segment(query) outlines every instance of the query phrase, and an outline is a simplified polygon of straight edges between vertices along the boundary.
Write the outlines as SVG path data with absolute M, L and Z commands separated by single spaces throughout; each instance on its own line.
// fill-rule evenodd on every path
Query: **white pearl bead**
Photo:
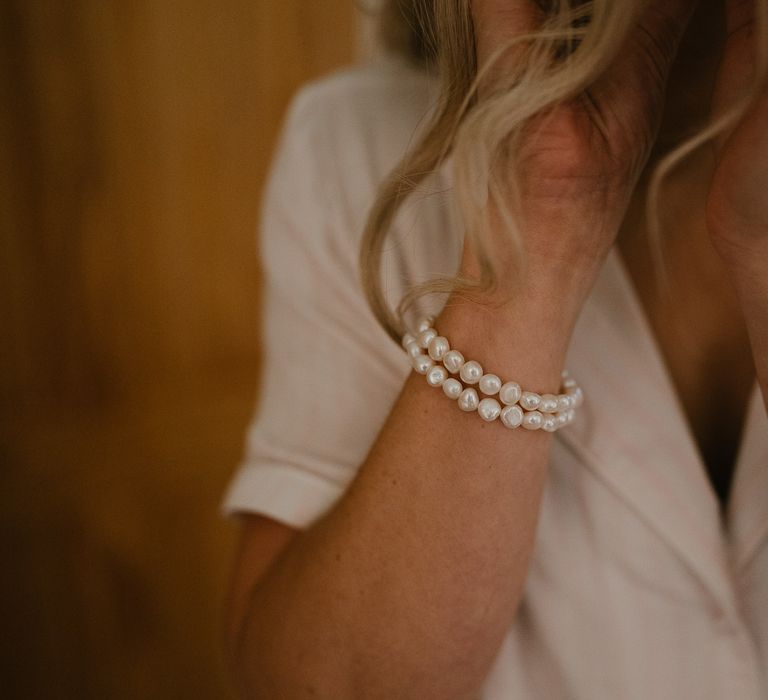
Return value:
M 454 378 L 448 378 L 443 382 L 442 387 L 443 391 L 447 397 L 455 400 L 458 399 L 464 388 L 461 382 Z
M 541 397 L 537 392 L 523 391 L 519 401 L 520 405 L 525 409 L 531 411 L 538 409 L 541 403 Z
M 418 332 L 420 333 L 432 327 L 432 325 L 434 322 L 434 316 L 428 316 L 419 322 L 418 328 Z
M 420 354 L 412 359 L 412 365 L 414 369 L 417 373 L 425 375 L 434 365 L 434 361 L 425 354 Z
M 569 371 L 566 367 L 566 369 L 563 369 L 561 373 L 561 377 L 562 379 L 566 379 L 569 375 Z
M 496 420 L 499 416 L 501 412 L 501 406 L 497 400 L 493 398 L 484 398 L 479 402 L 477 410 L 482 419 L 488 422 Z
M 479 388 L 482 393 L 491 396 L 498 393 L 502 385 L 500 378 L 494 374 L 484 374 L 479 382 Z
M 519 401 L 521 394 L 521 387 L 517 382 L 511 381 L 503 384 L 500 389 L 499 394 L 501 402 L 507 405 L 514 405 Z
M 524 416 L 523 411 L 519 405 L 510 405 L 503 408 L 500 415 L 501 422 L 508 428 L 516 428 L 520 426 Z
M 430 328 L 420 332 L 417 337 L 417 342 L 421 348 L 426 349 L 433 338 L 437 337 L 437 332 L 433 329 Z
M 559 427 L 562 427 L 568 424 L 569 420 L 567 410 L 563 410 L 556 413 L 556 417 Z
M 477 392 L 474 388 L 470 387 L 464 389 L 458 397 L 458 404 L 461 410 L 469 412 L 478 409 L 479 399 Z
M 570 396 L 572 404 L 572 407 L 577 407 L 581 405 L 583 398 L 583 393 L 580 387 L 576 386 L 568 389 L 568 393 Z
M 558 404 L 558 399 L 556 395 L 551 394 L 547 393 L 541 395 L 541 402 L 539 410 L 545 413 L 553 413 L 557 410 Z
M 402 344 L 403 348 L 407 348 L 408 344 L 411 342 L 415 341 L 415 336 L 409 332 L 406 332 L 403 337 L 402 340 Z
M 409 343 L 406 349 L 408 354 L 412 358 L 414 358 L 422 353 L 422 349 L 418 346 L 420 345 L 415 341 L 411 341 L 413 342 Z
M 553 415 L 547 415 L 543 420 L 541 426 L 542 429 L 548 432 L 553 432 L 558 428 L 557 418 Z
M 463 381 L 469 384 L 474 384 L 478 383 L 483 375 L 483 370 L 481 365 L 477 361 L 469 360 L 463 364 L 460 370 L 460 376 Z
M 574 387 L 578 384 L 576 382 L 573 378 L 567 378 L 563 381 L 562 385 L 566 388 Z
M 448 370 L 450 372 L 454 374 L 460 371 L 461 368 L 465 361 L 463 354 L 456 350 L 449 350 L 444 356 L 442 360 L 443 364 Z
M 536 430 L 541 428 L 544 418 L 542 413 L 537 410 L 533 410 L 525 413 L 522 422 L 523 427 L 530 430 Z
M 572 422 L 574 420 L 575 416 L 575 411 L 573 408 L 569 408 L 567 412 L 568 414 L 568 423 Z
M 570 397 L 566 394 L 558 394 L 557 398 L 558 406 L 557 410 L 561 411 L 565 410 L 570 407 Z
M 437 365 L 430 368 L 426 375 L 426 379 L 429 384 L 434 387 L 441 386 L 448 376 L 447 370 L 441 365 Z
M 428 353 L 432 359 L 437 361 L 442 360 L 446 353 L 451 349 L 447 338 L 440 336 L 436 336 L 429 342 L 428 349 Z

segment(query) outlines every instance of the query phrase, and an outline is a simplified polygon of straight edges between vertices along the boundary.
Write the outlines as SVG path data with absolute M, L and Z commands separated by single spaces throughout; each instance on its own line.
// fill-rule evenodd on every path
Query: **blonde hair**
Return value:
M 468 0 L 387 0 L 384 5 L 382 30 L 385 43 L 439 76 L 440 86 L 437 104 L 421 137 L 382 182 L 369 212 L 361 242 L 359 262 L 364 292 L 374 315 L 396 343 L 407 329 L 405 315 L 409 308 L 424 295 L 455 292 L 468 295 L 494 289 L 500 276 L 489 253 L 488 203 L 499 211 L 519 267 L 525 264 L 520 236 L 509 201 L 510 194 L 493 175 L 490 165 L 500 152 L 512 153 L 526 121 L 549 107 L 572 98 L 592 83 L 615 57 L 644 3 L 640 0 L 537 0 L 540 6 L 547 4 L 546 19 L 537 30 L 516 37 L 497 49 L 484 66 L 476 66 L 475 38 Z M 454 188 L 466 238 L 471 240 L 481 271 L 477 279 L 460 275 L 440 276 L 410 286 L 394 310 L 389 308 L 383 294 L 380 268 L 384 244 L 398 209 L 451 154 L 453 158 Z M 768 72 L 768 8 L 763 0 L 755 0 L 757 21 L 757 59 L 751 89 L 724 113 L 717 116 L 656 161 L 648 179 L 646 202 L 649 241 L 658 280 L 667 281 L 658 214 L 660 186 L 667 175 L 688 155 L 733 125 L 750 106 Z M 512 68 L 493 80 L 493 94 L 477 99 L 477 86 L 494 64 L 512 48 L 523 50 Z M 567 54 L 567 60 L 552 60 Z

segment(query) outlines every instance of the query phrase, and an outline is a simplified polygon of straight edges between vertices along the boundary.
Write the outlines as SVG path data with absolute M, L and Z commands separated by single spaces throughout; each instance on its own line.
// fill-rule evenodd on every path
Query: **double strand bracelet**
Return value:
M 402 345 L 410 357 L 413 369 L 424 376 L 431 387 L 441 387 L 446 396 L 456 401 L 460 409 L 466 412 L 476 411 L 483 420 L 490 422 L 500 419 L 501 423 L 509 429 L 521 427 L 531 430 L 542 429 L 551 433 L 567 425 L 574 419 L 575 409 L 583 403 L 583 391 L 566 369 L 561 372 L 561 386 L 558 394 L 545 393 L 523 390 L 518 382 L 512 381 L 503 382 L 497 374 L 485 373 L 479 362 L 465 359 L 462 353 L 450 347 L 449 341 L 433 327 L 434 317 L 428 316 L 419 322 L 417 333 L 406 332 L 402 339 Z M 479 393 L 484 394 L 485 398 L 480 398 Z

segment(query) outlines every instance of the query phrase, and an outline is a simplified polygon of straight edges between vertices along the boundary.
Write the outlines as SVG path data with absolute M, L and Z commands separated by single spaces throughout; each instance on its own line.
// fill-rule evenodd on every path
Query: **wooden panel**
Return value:
M 0 239 L 3 273 L 0 277 L 0 381 L 2 570 L 0 590 L 7 633 L 1 636 L 4 698 L 222 698 L 228 696 L 219 653 L 219 613 L 231 550 L 232 528 L 217 515 L 220 496 L 240 452 L 243 431 L 251 412 L 258 374 L 259 271 L 255 253 L 255 226 L 262 182 L 287 100 L 298 84 L 351 60 L 356 41 L 352 3 L 327 0 L 164 0 L 75 0 L 65 3 L 12 1 L 0 4 L 0 157 L 9 167 L 0 169 Z

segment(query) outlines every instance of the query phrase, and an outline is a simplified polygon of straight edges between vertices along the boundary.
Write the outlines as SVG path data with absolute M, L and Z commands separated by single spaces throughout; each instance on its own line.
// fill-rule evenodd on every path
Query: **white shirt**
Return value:
M 757 382 L 751 395 L 727 512 L 721 524 L 718 502 L 670 377 L 616 247 L 610 253 L 576 325 L 565 364 L 583 388 L 585 399 L 572 424 L 555 433 L 534 550 L 521 605 L 482 689 L 482 700 L 766 700 L 768 689 L 768 419 Z M 436 94 L 435 80 L 396 57 L 380 57 L 365 65 L 347 68 L 303 86 L 291 101 L 263 199 L 260 244 L 265 276 L 264 359 L 260 400 L 248 436 L 243 463 L 230 484 L 223 510 L 260 513 L 300 529 L 309 526 L 341 497 L 367 453 L 411 369 L 406 355 L 376 322 L 363 297 L 356 265 L 360 235 L 375 189 L 417 134 Z M 403 282 L 457 271 L 463 238 L 450 194 L 450 170 L 445 166 L 434 177 L 434 194 L 415 198 L 398 219 L 384 268 L 388 298 L 393 305 L 403 292 Z M 419 314 L 440 310 L 424 305 Z

